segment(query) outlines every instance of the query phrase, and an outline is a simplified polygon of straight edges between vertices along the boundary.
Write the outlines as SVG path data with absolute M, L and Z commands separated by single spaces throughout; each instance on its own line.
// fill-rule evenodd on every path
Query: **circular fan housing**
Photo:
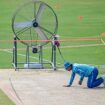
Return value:
M 58 22 L 57 17 L 54 11 L 50 6 L 45 3 L 41 1 L 32 1 L 30 2 L 29 2 L 19 7 L 14 14 L 12 20 L 12 29 L 16 38 L 22 42 L 24 44 L 30 46 L 42 46 L 48 43 L 49 41 L 47 40 L 50 40 L 56 35 L 58 27 Z

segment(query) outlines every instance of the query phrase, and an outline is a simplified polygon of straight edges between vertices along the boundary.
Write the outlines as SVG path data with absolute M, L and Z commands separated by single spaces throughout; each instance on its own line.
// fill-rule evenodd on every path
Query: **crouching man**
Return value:
M 101 77 L 97 78 L 98 74 L 98 69 L 96 67 L 85 64 L 78 64 L 76 63 L 72 64 L 68 62 L 65 62 L 64 65 L 65 70 L 73 72 L 71 74 L 71 75 L 68 85 L 63 85 L 66 87 L 70 87 L 72 84 L 76 74 L 78 74 L 80 77 L 80 79 L 78 83 L 79 85 L 83 85 L 82 84 L 84 77 L 87 77 L 88 78 L 87 83 L 87 87 L 89 88 L 93 88 L 97 87 L 102 84 L 104 84 L 104 88 L 105 86 L 105 77 Z

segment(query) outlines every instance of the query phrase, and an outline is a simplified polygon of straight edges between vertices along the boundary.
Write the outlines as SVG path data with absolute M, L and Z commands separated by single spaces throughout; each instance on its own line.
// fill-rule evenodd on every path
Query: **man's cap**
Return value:
M 71 66 L 72 64 L 68 62 L 64 62 L 64 67 L 67 71 L 67 68 Z

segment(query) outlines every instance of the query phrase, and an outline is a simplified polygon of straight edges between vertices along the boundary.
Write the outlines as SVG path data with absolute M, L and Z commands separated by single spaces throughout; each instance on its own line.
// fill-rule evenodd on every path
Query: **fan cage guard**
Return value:
M 56 35 L 58 27 L 58 22 L 57 17 L 55 13 L 51 7 L 45 3 L 41 1 L 32 1 L 30 2 L 29 2 L 25 4 L 16 10 L 16 11 L 13 16 L 12 21 L 12 28 L 14 35 L 14 40 L 13 55 L 13 63 L 12 63 L 14 68 L 16 69 L 14 70 L 23 69 L 43 69 L 46 67 L 43 65 L 47 64 L 50 64 L 51 65 L 51 69 L 52 67 L 55 71 L 57 69 L 56 64 L 56 47 L 55 42 L 57 39 Z M 51 37 L 48 38 L 48 40 L 53 40 L 49 42 L 52 44 L 51 45 L 51 58 L 49 62 L 44 62 L 43 57 L 44 53 L 43 55 L 43 47 L 47 44 L 48 44 L 49 41 L 43 41 L 45 42 L 44 44 L 42 40 L 41 42 L 40 40 L 41 44 L 40 43 L 33 45 L 35 44 L 32 44 L 34 39 L 32 39 L 31 44 L 29 43 L 26 42 L 28 41 L 21 41 L 25 39 L 20 39 L 18 36 L 15 28 L 18 28 L 16 27 L 15 26 L 15 20 L 17 15 L 21 9 L 22 9 L 26 6 L 30 4 L 32 4 L 36 5 L 37 3 L 40 4 L 39 6 L 43 4 L 52 11 L 53 14 L 55 19 L 55 23 L 56 23 L 53 29 L 54 29 L 53 32 L 49 31 L 45 29 L 43 29 L 45 33 L 45 30 L 48 35 L 50 34 Z M 23 43 L 24 46 L 25 44 L 26 53 L 24 57 L 25 57 L 25 63 L 24 61 L 20 62 L 18 62 L 18 45 L 19 47 L 18 43 L 20 43 L 18 42 Z M 31 47 L 38 48 L 39 51 L 34 53 L 37 53 L 38 57 L 38 62 L 31 62 L 30 59 L 30 48 L 33 48 Z M 21 26 L 18 27 L 21 28 Z M 20 66 L 21 65 L 23 66 Z

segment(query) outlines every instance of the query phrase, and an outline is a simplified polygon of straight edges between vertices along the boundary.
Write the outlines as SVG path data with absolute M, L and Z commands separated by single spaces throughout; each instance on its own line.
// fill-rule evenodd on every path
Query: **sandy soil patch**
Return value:
M 66 88 L 68 87 L 63 87 L 64 84 L 67 84 L 68 78 L 69 80 L 70 73 L 62 70 L 55 71 L 51 70 L 22 70 L 18 71 L 10 70 L 0 70 L 0 87 L 14 102 L 18 105 L 105 105 L 105 88 L 101 87 L 93 89 L 88 89 L 86 86 L 86 81 L 85 79 L 82 86 L 77 85 L 79 78 L 77 75 L 72 87 Z

